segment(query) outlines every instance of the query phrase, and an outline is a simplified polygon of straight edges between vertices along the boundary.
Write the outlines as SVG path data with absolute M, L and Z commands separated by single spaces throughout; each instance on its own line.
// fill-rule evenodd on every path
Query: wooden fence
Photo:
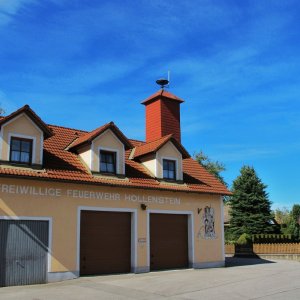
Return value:
M 225 254 L 234 254 L 235 252 L 235 245 L 231 244 L 225 244 Z
M 258 254 L 300 254 L 300 243 L 274 243 L 270 244 L 253 244 L 253 251 Z
M 266 243 L 262 244 L 253 244 L 253 252 L 257 254 L 300 254 L 300 243 Z M 235 252 L 235 246 L 230 244 L 226 244 L 225 247 L 225 253 L 228 254 L 234 254 Z

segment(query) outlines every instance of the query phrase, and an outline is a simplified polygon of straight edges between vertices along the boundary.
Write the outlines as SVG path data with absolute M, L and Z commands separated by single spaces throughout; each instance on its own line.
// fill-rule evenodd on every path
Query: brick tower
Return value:
M 180 104 L 185 101 L 170 93 L 162 89 L 157 92 L 149 97 L 145 100 L 141 102 L 146 108 L 146 143 L 160 138 L 164 136 L 169 134 L 173 134 L 174 138 L 179 142 L 181 142 L 180 115 Z

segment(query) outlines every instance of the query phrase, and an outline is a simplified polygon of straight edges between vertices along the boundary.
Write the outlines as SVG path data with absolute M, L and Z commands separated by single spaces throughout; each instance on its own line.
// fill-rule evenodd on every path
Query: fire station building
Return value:
M 42 283 L 70 279 L 80 276 L 132 272 L 138 273 L 164 269 L 220 267 L 224 265 L 223 203 L 222 196 L 230 193 L 226 187 L 194 160 L 181 143 L 180 105 L 185 101 L 162 89 L 142 102 L 146 111 L 146 141 L 130 140 L 112 121 L 90 132 L 47 124 L 27 105 L 4 117 L 0 117 L 0 286 Z

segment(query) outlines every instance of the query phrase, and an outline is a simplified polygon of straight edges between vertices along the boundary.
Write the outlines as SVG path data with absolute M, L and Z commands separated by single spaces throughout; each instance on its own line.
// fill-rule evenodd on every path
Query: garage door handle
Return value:
M 24 268 L 26 267 L 19 262 L 21 261 L 16 260 L 16 263 L 22 267 L 23 268 Z

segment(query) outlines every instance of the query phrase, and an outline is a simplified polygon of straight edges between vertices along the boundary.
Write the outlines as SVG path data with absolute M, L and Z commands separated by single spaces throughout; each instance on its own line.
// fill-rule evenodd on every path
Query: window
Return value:
M 31 164 L 32 158 L 32 140 L 28 139 L 12 137 L 11 139 L 10 150 L 10 161 L 12 162 L 28 164 Z
M 173 160 L 171 160 L 163 159 L 163 178 L 165 179 L 169 179 L 176 180 L 176 162 Z
M 101 150 L 100 153 L 100 172 L 107 173 L 116 174 L 116 152 L 105 151 Z

